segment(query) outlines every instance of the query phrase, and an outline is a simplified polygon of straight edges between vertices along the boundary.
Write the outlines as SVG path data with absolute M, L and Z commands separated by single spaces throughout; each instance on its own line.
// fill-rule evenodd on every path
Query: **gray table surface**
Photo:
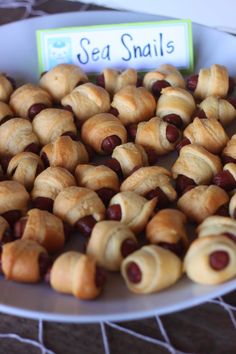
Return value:
M 204 354 L 231 354 L 236 353 L 236 333 L 235 328 L 229 315 L 222 307 L 212 303 L 205 303 L 205 304 L 186 310 L 161 317 L 162 322 L 172 345 L 180 351 L 191 353 Z M 45 346 L 58 354 L 83 354 L 87 353 L 92 354 L 100 354 L 104 353 L 104 345 L 101 333 L 101 328 L 99 324 L 68 324 L 44 322 L 43 333 Z M 115 354 L 129 354 L 150 353 L 150 354 L 169 353 L 166 349 L 113 328 L 105 325 L 110 353 Z M 4 314 L 0 314 L 0 334 L 14 333 L 22 337 L 38 341 L 38 321 Z M 100 10 L 105 8 L 90 5 L 86 5 L 73 1 L 54 0 L 52 1 L 35 1 L 35 5 L 33 9 L 37 11 L 41 10 L 47 13 L 58 13 L 70 11 L 78 11 L 82 9 L 91 10 Z M 163 341 L 163 337 L 155 317 L 149 319 L 119 323 L 123 327 L 149 337 Z M 34 354 L 39 354 L 41 351 L 37 348 L 10 338 L 0 338 L 0 354 L 23 354 L 27 353 Z M 0 25 L 21 19 L 24 14 L 24 8 L 0 8 Z M 236 306 L 236 292 L 232 292 L 222 298 L 233 306 Z M 0 0 L 0 4 L 5 2 Z

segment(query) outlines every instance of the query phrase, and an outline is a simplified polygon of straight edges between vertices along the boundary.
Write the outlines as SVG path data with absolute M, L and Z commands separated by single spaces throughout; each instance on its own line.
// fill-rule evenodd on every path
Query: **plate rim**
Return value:
M 36 310 L 27 309 L 2 303 L 0 297 L 0 312 L 6 313 L 12 315 L 34 319 L 41 319 L 55 322 L 86 323 L 94 323 L 110 321 L 121 321 L 136 320 L 158 315 L 162 315 L 180 311 L 199 305 L 216 297 L 222 295 L 224 295 L 233 290 L 236 289 L 236 279 L 231 279 L 233 280 L 223 283 L 224 287 L 218 287 L 208 294 L 203 294 L 188 300 L 181 301 L 176 304 L 172 304 L 163 308 L 144 309 L 139 311 L 135 310 L 135 309 L 129 312 L 117 313 L 111 313 L 103 315 L 98 314 L 94 315 L 72 314 L 67 314 Z M 46 22 L 52 18 L 59 18 L 66 15 L 68 17 L 77 15 L 79 17 L 83 15 L 90 16 L 98 15 L 99 16 L 119 13 L 121 15 L 133 15 L 151 17 L 161 19 L 165 19 L 170 17 L 147 14 L 143 14 L 129 11 L 101 10 L 102 11 L 91 10 L 93 11 L 83 11 L 75 12 L 75 11 L 63 13 L 49 14 L 40 18 L 37 17 L 25 19 L 8 23 L 0 26 L 0 34 L 2 28 L 20 25 L 23 23 L 35 22 L 39 19 Z M 193 22 L 196 25 L 206 29 L 207 30 L 212 30 L 215 32 L 222 33 L 218 30 Z M 223 33 L 226 36 L 235 37 L 228 33 Z M 99 301 L 99 299 L 92 301 Z M 3 279 L 2 281 L 7 281 Z
M 236 279 L 233 279 L 220 285 L 225 285 L 224 293 L 222 293 L 222 288 L 217 288 L 212 292 L 208 294 L 204 294 L 197 297 L 192 300 L 191 298 L 186 301 L 181 301 L 177 304 L 172 305 L 168 306 L 163 309 L 159 308 L 158 310 L 154 309 L 137 311 L 126 313 L 113 313 L 102 315 L 81 315 L 77 314 L 73 315 L 70 314 L 68 315 L 61 313 L 53 313 L 46 311 L 36 311 L 25 309 L 15 306 L 6 305 L 0 303 L 0 312 L 30 319 L 39 320 L 45 320 L 50 322 L 71 323 L 79 323 L 84 324 L 88 323 L 115 322 L 124 322 L 132 320 L 139 320 L 149 318 L 155 316 L 160 316 L 170 314 L 184 310 L 187 310 L 193 307 L 203 304 L 212 299 L 225 295 L 230 292 L 236 289 Z M 99 299 L 95 299 L 95 301 L 99 301 Z M 137 296 L 143 296 L 142 294 Z M 168 311 L 165 311 L 167 307 Z

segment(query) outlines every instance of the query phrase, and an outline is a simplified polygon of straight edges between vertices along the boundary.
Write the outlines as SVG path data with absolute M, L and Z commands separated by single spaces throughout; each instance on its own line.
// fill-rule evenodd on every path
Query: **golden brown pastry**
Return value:
M 215 119 L 201 119 L 196 117 L 191 124 L 186 127 L 183 133 L 186 142 L 187 138 L 189 143 L 196 144 L 202 146 L 210 152 L 215 154 L 219 154 L 223 149 L 226 145 L 229 139 L 225 131 L 220 122 Z
M 115 147 L 112 154 L 112 160 L 116 159 L 116 166 L 118 163 L 118 172 L 122 172 L 120 173 L 125 177 L 126 177 L 135 169 L 139 167 L 143 167 L 149 165 L 148 155 L 142 146 L 138 144 L 136 144 L 132 142 L 127 142 L 129 143 L 122 144 Z M 110 164 L 108 159 L 108 166 L 112 168 L 113 168 L 112 163 Z
M 162 167 L 156 166 L 151 166 L 149 167 L 143 167 L 133 172 L 130 176 L 125 179 L 121 185 L 120 192 L 127 191 L 133 191 L 140 195 L 150 199 L 157 197 L 157 206 L 161 208 L 165 207 L 169 202 L 173 202 L 176 198 L 177 194 L 171 183 L 171 176 L 170 172 L 166 169 Z
M 169 250 L 180 256 L 182 256 L 189 244 L 186 228 L 187 219 L 184 213 L 176 209 L 163 209 L 158 212 L 148 223 L 146 227 L 146 236 L 148 240 L 151 244 L 156 244 L 159 246 Z
M 87 254 L 94 258 L 99 265 L 110 271 L 116 271 L 120 270 L 122 260 L 132 252 L 137 249 L 137 242 L 136 238 L 134 234 L 127 226 L 120 222 L 116 221 L 105 220 L 99 222 L 95 225 L 93 229 L 87 245 Z
M 102 275 L 100 268 L 96 264 L 95 260 L 91 257 L 87 255 L 77 252 L 73 251 L 69 251 L 62 254 L 57 258 L 53 264 L 50 275 L 50 284 L 53 289 L 57 291 L 62 293 L 71 294 L 77 298 L 84 300 L 95 299 L 100 293 L 105 279 Z
M 210 96 L 206 98 L 198 105 L 199 111 L 200 109 L 199 113 L 206 118 L 219 120 L 218 121 L 224 126 L 225 126 L 232 122 L 236 117 L 236 110 L 233 104 L 228 100 L 213 96 Z
M 168 122 L 176 125 L 180 128 L 189 124 L 192 119 L 192 115 L 196 108 L 195 102 L 191 94 L 186 90 L 182 88 L 178 87 L 167 87 L 162 89 L 160 97 L 157 104 L 156 115 Z
M 11 224 L 15 222 L 19 218 L 24 215 L 28 207 L 28 202 L 29 204 L 30 197 L 28 193 L 23 185 L 16 181 L 2 181 L 0 184 L 0 214 Z
M 35 115 L 39 113 L 40 111 L 44 109 L 52 106 L 52 99 L 49 93 L 36 85 L 30 84 L 25 84 L 15 90 L 10 99 L 10 105 L 14 111 L 16 115 L 20 117 L 25 118 L 33 119 Z
M 113 170 L 106 166 L 102 165 L 97 166 L 86 164 L 79 164 L 75 170 L 75 176 L 77 180 L 78 186 L 85 187 L 95 191 L 106 205 L 115 194 L 119 192 L 120 186 L 119 179 L 117 175 Z
M 89 163 L 89 155 L 83 143 L 79 141 L 75 141 L 69 136 L 60 136 L 50 143 L 44 146 L 41 151 L 40 155 L 46 166 L 58 167 L 62 167 L 66 169 L 71 172 L 74 172 L 75 168 L 78 164 Z
M 84 235 L 90 235 L 92 229 L 97 221 L 103 220 L 105 217 L 105 206 L 101 200 L 95 192 L 87 188 L 72 186 L 63 189 L 57 196 L 54 203 L 53 209 L 53 213 L 59 217 L 65 222 L 74 227 L 81 233 Z
M 14 89 L 11 79 L 9 77 L 2 73 L 0 73 L 0 101 L 4 102 L 8 102 L 11 95 Z
M 45 145 L 55 140 L 60 136 L 67 133 L 72 133 L 76 135 L 77 131 L 74 121 L 72 113 L 63 109 L 49 108 L 45 109 L 36 115 L 32 123 L 33 129 L 35 133 L 38 137 L 41 145 Z
M 138 78 L 137 71 L 134 69 L 130 68 L 123 71 L 119 71 L 111 68 L 105 68 L 99 76 L 98 74 L 97 80 L 97 84 L 102 87 L 106 89 L 112 96 L 117 92 L 123 88 L 129 85 L 133 85 L 136 86 L 138 82 Z
M 163 64 L 158 68 L 154 71 L 151 71 L 145 74 L 143 80 L 143 85 L 157 98 L 159 98 L 161 91 L 164 87 L 170 86 L 175 87 L 185 88 L 185 82 L 183 77 L 179 70 L 175 67 L 169 64 Z
M 209 96 L 214 96 L 224 98 L 222 97 L 226 97 L 229 89 L 229 77 L 228 72 L 226 67 L 218 64 L 214 64 L 209 68 L 204 68 L 200 69 L 199 74 L 192 76 L 188 79 L 187 86 L 189 89 L 193 91 L 194 97 L 202 100 Z
M 209 184 L 214 176 L 221 171 L 222 167 L 221 161 L 219 157 L 211 153 L 204 148 L 200 146 L 194 144 L 190 144 L 183 147 L 180 151 L 180 155 L 175 162 L 172 167 L 172 174 L 174 179 L 177 179 L 177 190 L 181 193 L 183 193 L 185 188 L 189 185 Z M 185 182 L 183 185 L 183 177 Z
M 220 284 L 232 278 L 236 275 L 236 244 L 226 236 L 219 235 L 213 237 L 209 236 L 198 238 L 191 244 L 185 257 L 184 262 L 184 269 L 188 277 L 195 282 L 203 284 Z
M 75 116 L 78 121 L 83 122 L 94 115 L 99 113 L 108 112 L 110 108 L 110 98 L 109 94 L 105 89 L 90 82 L 91 83 L 86 83 L 81 85 L 77 87 L 70 93 L 63 98 L 61 102 L 64 107 L 71 108 Z
M 8 165 L 7 170 L 7 174 L 12 180 L 17 181 L 24 185 L 27 190 L 31 190 L 33 186 L 35 179 L 39 173 L 40 173 L 44 170 L 44 166 L 42 161 L 39 156 L 33 153 L 29 152 L 21 152 L 13 156 Z
M 155 245 L 149 245 L 143 247 L 130 255 L 122 262 L 121 272 L 126 284 L 130 291 L 139 294 L 147 294 L 157 292 L 172 285 L 178 281 L 182 274 L 182 263 L 179 257 L 172 252 Z
M 0 216 L 0 245 L 2 246 L 4 244 L 13 240 L 13 232 L 11 231 L 9 223 L 8 223 L 4 217 Z
M 124 125 L 128 125 L 133 123 L 137 123 L 141 121 L 145 121 L 149 119 L 154 116 L 156 107 L 156 102 L 153 96 L 146 88 L 142 87 L 138 87 L 130 85 L 123 88 L 114 95 L 111 105 L 114 108 L 118 111 L 118 117 Z
M 199 224 L 207 217 L 215 214 L 218 215 L 222 215 L 222 213 L 225 213 L 225 208 L 229 201 L 229 197 L 227 193 L 221 188 L 217 186 L 213 185 L 208 186 L 204 185 L 200 185 L 188 191 L 180 197 L 177 203 L 178 208 L 191 220 Z
M 25 119 L 21 118 L 13 118 L 0 126 L 0 155 L 9 155 L 13 156 L 20 152 L 25 151 L 33 152 L 37 153 L 39 149 L 39 143 L 38 138 L 34 132 L 32 126 L 31 122 Z
M 33 283 L 39 282 L 42 278 L 43 274 L 44 275 L 48 265 L 48 255 L 46 250 L 40 245 L 36 242 L 32 240 L 15 240 L 17 241 L 10 242 L 4 245 L 3 247 L 1 259 L 2 263 L 2 269 L 6 279 L 20 282 Z
M 88 77 L 79 66 L 72 64 L 68 64 L 59 64 L 54 67 L 50 70 L 42 74 L 42 75 L 39 81 L 39 85 L 45 90 L 48 91 L 56 102 L 60 102 L 62 98 L 68 94 L 77 86 L 88 81 Z
M 53 203 L 56 197 L 61 191 L 67 187 L 77 185 L 74 176 L 70 172 L 63 168 L 59 167 L 48 167 L 36 177 L 33 188 L 31 192 L 31 196 L 35 207 L 45 210 L 52 211 Z
M 142 122 L 138 124 L 135 139 L 135 143 L 141 145 L 145 148 L 153 149 L 158 155 L 163 155 L 168 153 L 174 150 L 181 136 L 181 132 L 179 131 L 177 127 L 164 121 L 164 120 L 159 117 L 153 117 L 147 122 Z
M 236 134 L 233 134 L 230 139 L 226 145 L 222 152 L 223 157 L 223 161 L 226 163 L 228 162 L 232 162 L 236 163 Z
M 205 219 L 197 228 L 197 233 L 198 237 L 212 236 L 221 235 L 221 234 L 226 236 L 230 238 L 236 242 L 236 220 L 235 220 L 230 217 L 221 216 L 217 215 L 218 216 L 210 216 Z
M 97 114 L 88 119 L 82 126 L 81 133 L 82 141 L 90 146 L 99 154 L 111 154 L 116 146 L 126 143 L 127 139 L 127 134 L 126 130 L 124 126 L 118 118 L 111 114 L 107 113 L 100 113 L 102 114 Z
M 111 200 L 109 204 L 109 208 L 107 210 L 107 215 L 108 219 L 113 220 L 119 221 L 126 225 L 136 234 L 141 233 L 144 229 L 148 221 L 152 215 L 156 206 L 157 202 L 157 198 L 154 198 L 149 201 L 145 198 L 132 191 L 128 191 L 124 192 L 121 192 L 115 195 Z
M 8 120 L 12 118 L 13 118 L 14 115 L 12 110 L 9 105 L 5 103 L 0 101 L 0 124 L 2 124 Z
M 50 253 L 54 253 L 59 251 L 63 248 L 65 241 L 65 235 L 63 223 L 61 219 L 47 211 L 34 208 L 28 211 L 26 216 L 23 217 L 16 222 L 14 226 L 14 235 L 16 238 L 20 238 L 24 240 L 33 240 L 41 245 Z

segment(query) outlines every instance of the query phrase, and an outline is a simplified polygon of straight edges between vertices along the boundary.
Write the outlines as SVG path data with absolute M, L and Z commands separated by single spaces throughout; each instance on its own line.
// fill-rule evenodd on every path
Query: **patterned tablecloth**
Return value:
M 200 306 L 179 312 L 159 317 L 158 316 L 143 320 L 120 323 L 82 324 L 68 324 L 44 322 L 0 314 L 0 354 L 23 354 L 27 353 L 34 354 L 44 353 L 69 354 L 138 354 L 142 353 L 157 354 L 162 353 L 231 354 L 236 353 L 236 321 L 235 317 L 236 305 L 236 291 L 221 298 L 215 299 Z M 80 3 L 76 1 L 55 0 L 51 1 L 41 0 L 26 0 L 18 1 L 0 0 L 0 24 L 3 24 L 29 17 L 71 11 L 79 11 L 100 10 L 105 8 Z

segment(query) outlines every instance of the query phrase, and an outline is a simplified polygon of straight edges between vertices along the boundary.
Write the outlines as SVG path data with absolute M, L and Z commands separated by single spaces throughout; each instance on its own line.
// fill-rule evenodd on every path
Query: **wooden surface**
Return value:
M 202 354 L 232 354 L 236 353 L 236 332 L 229 314 L 221 307 L 216 304 L 211 303 L 207 303 L 191 309 L 160 317 L 173 346 L 179 350 L 184 352 Z M 100 354 L 104 353 L 104 346 L 102 338 L 100 325 L 96 324 L 83 325 L 75 324 L 65 324 L 44 322 L 43 333 L 45 346 L 58 354 Z M 117 330 L 106 325 L 106 332 L 108 337 L 110 354 L 133 354 L 146 353 L 150 354 L 169 353 L 166 349 Z M 0 334 L 9 333 L 15 333 L 23 337 L 38 341 L 38 321 L 6 315 L 7 314 L 0 314 Z M 56 13 L 70 11 L 78 11 L 82 9 L 91 10 L 97 10 L 102 9 L 95 6 L 81 4 L 77 2 L 64 1 L 60 0 L 54 0 L 52 1 L 41 1 L 41 5 L 34 7 L 34 10 L 40 10 L 49 13 Z M 119 323 L 122 327 L 127 328 L 144 335 L 164 341 L 155 317 L 149 319 Z M 42 351 L 27 344 L 22 344 L 13 339 L 6 339 L 0 338 L 0 354 L 23 354 L 27 353 L 34 354 L 38 354 Z M 24 9 L 6 9 L 0 9 L 0 24 L 11 22 L 20 19 L 24 13 Z M 236 307 L 236 291 L 224 297 L 227 302 Z
M 219 306 L 211 303 L 207 303 L 197 307 L 169 315 L 162 316 L 161 318 L 173 346 L 179 350 L 190 353 L 203 354 L 232 354 L 236 353 L 236 348 L 235 329 L 226 311 Z M 52 350 L 58 354 L 104 354 L 104 349 L 101 332 L 100 325 L 96 324 L 67 324 L 44 322 L 44 343 L 47 348 Z M 106 331 L 108 336 L 110 351 L 111 354 L 139 354 L 143 353 L 154 354 L 164 354 L 169 352 L 167 350 L 157 346 L 118 331 L 106 326 Z M 37 340 L 38 332 L 38 325 L 37 321 L 1 314 L 0 315 L 0 333 L 6 333 L 13 332 L 27 338 Z M 132 330 L 144 335 L 163 340 L 155 317 L 149 319 L 119 323 L 124 327 Z M 9 353 L 14 354 L 37 354 L 41 351 L 25 344 L 21 344 L 11 339 L 0 339 L 0 353 L 5 354 Z M 232 305 L 236 305 L 236 292 L 226 296 L 226 298 Z

